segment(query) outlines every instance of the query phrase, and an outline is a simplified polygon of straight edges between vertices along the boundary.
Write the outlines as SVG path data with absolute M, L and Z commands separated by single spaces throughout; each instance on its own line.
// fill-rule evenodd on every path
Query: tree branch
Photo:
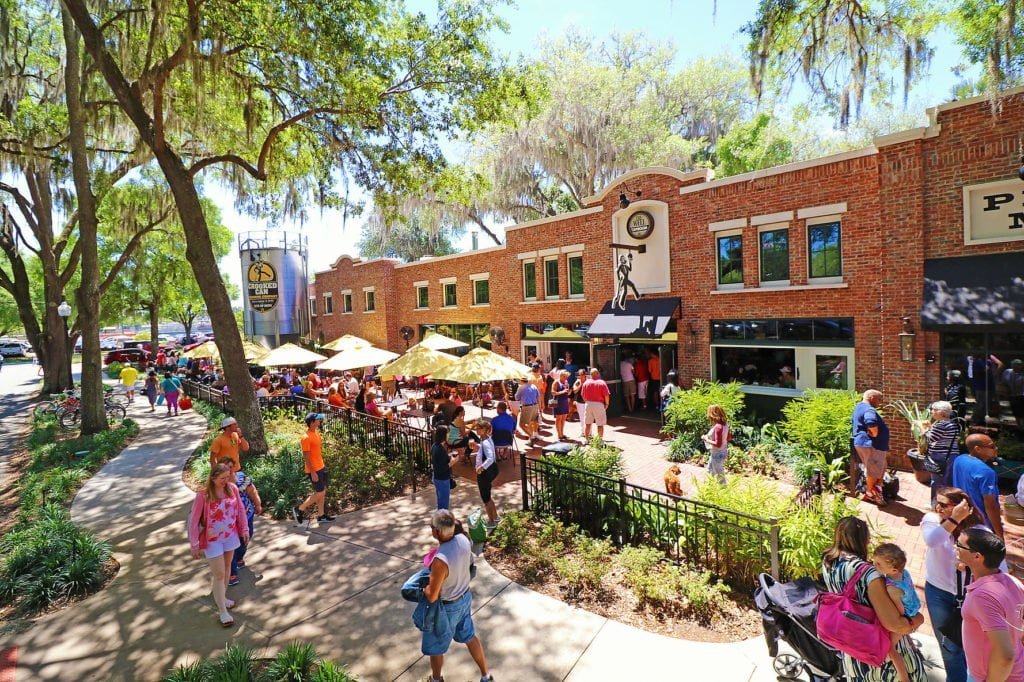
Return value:
M 140 244 L 143 237 L 147 234 L 154 232 L 166 232 L 156 228 L 170 216 L 170 211 L 168 208 L 159 219 L 151 223 L 134 235 L 125 247 L 118 260 L 101 283 L 99 289 L 101 297 L 105 294 L 124 266 Z

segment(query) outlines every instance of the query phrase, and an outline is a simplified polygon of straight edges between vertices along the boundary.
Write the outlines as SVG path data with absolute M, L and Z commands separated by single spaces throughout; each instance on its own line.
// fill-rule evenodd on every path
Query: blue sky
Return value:
M 509 33 L 493 35 L 495 47 L 507 55 L 530 54 L 539 35 L 557 36 L 570 28 L 579 29 L 599 38 L 618 32 L 638 31 L 656 40 L 673 42 L 677 49 L 679 65 L 701 56 L 729 53 L 742 57 L 744 41 L 738 30 L 754 16 L 758 0 L 718 0 L 716 10 L 712 0 L 633 0 L 623 3 L 600 0 L 521 0 L 516 6 L 503 8 L 500 13 L 509 23 Z M 303 228 L 310 239 L 310 273 L 328 268 L 342 253 L 355 254 L 362 218 L 349 219 L 343 231 L 341 213 L 326 210 L 322 215 L 314 209 Z M 930 37 L 936 51 L 929 76 L 916 86 L 909 98 L 908 108 L 912 113 L 923 112 L 924 108 L 948 100 L 955 80 L 952 70 L 961 56 L 948 34 L 939 33 Z M 215 190 L 210 196 L 221 206 L 225 222 L 236 232 L 267 228 L 267 223 L 234 212 L 229 194 Z M 240 281 L 241 268 L 236 254 L 222 261 L 222 267 L 236 283 Z M 435 6 L 434 0 L 410 0 L 409 7 L 430 14 Z M 796 88 L 789 103 L 796 104 L 801 95 Z M 469 248 L 469 234 L 459 246 Z M 482 236 L 481 246 L 489 245 L 489 240 Z

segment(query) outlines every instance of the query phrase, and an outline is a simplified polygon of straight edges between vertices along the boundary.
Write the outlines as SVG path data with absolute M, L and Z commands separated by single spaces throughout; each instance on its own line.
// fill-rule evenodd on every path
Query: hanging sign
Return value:
M 641 210 L 634 213 L 629 217 L 626 226 L 627 232 L 630 237 L 639 240 L 644 240 L 651 234 L 654 228 L 654 217 L 650 212 Z
M 250 264 L 247 273 L 247 289 L 249 305 L 252 310 L 263 313 L 268 312 L 276 306 L 279 298 L 279 284 L 277 272 L 271 264 L 262 260 L 258 260 Z

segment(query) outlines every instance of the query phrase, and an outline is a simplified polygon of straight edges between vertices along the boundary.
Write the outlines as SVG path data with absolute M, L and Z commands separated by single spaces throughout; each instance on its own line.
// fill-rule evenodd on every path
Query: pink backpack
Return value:
M 857 583 L 871 565 L 864 562 L 857 569 L 840 594 L 823 592 L 818 595 L 818 610 L 816 618 L 817 635 L 821 641 L 861 662 L 878 667 L 882 666 L 888 657 L 891 641 L 890 634 L 879 621 L 872 607 L 860 604 L 855 600 Z

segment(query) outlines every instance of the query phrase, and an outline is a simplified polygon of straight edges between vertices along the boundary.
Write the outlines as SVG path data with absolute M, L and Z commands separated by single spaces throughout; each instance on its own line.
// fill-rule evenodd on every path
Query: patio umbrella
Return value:
M 243 341 L 242 344 L 245 360 L 251 363 L 255 363 L 271 351 L 267 347 L 251 342 Z M 220 350 L 216 346 L 215 342 L 206 342 L 215 346 L 213 358 L 219 362 L 221 357 Z
M 379 369 L 377 375 L 383 377 L 400 376 L 412 376 L 417 377 L 430 375 L 450 365 L 457 360 L 454 356 L 418 345 L 413 347 L 402 356 Z
M 416 346 L 425 347 L 432 350 L 448 350 L 456 348 L 467 347 L 469 344 L 448 337 L 437 333 L 431 333 Z
M 530 375 L 531 369 L 525 365 L 506 357 L 482 348 L 478 348 L 471 351 L 448 366 L 432 374 L 434 379 L 450 381 L 467 384 L 471 384 L 489 381 L 512 380 Z
M 382 365 L 400 356 L 396 353 L 369 345 L 344 350 L 318 365 L 318 369 L 340 371 Z
M 202 358 L 211 359 L 215 357 L 215 355 L 219 355 L 218 349 L 213 341 L 207 341 L 183 353 L 184 357 L 192 359 L 200 359 Z
M 535 331 L 531 329 L 527 329 L 525 333 L 524 338 L 529 339 L 540 339 L 544 337 L 544 335 Z
M 545 339 L 548 340 L 579 341 L 586 341 L 587 339 L 581 335 L 564 327 L 560 326 L 549 332 L 547 332 L 540 336 Z
M 279 367 L 298 366 L 320 361 L 325 360 L 325 356 L 313 352 L 291 343 L 288 343 L 270 351 L 259 360 L 261 364 L 268 367 Z
M 342 351 L 354 348 L 373 345 L 369 341 L 350 334 L 346 334 L 322 346 L 323 349 L 337 351 Z

